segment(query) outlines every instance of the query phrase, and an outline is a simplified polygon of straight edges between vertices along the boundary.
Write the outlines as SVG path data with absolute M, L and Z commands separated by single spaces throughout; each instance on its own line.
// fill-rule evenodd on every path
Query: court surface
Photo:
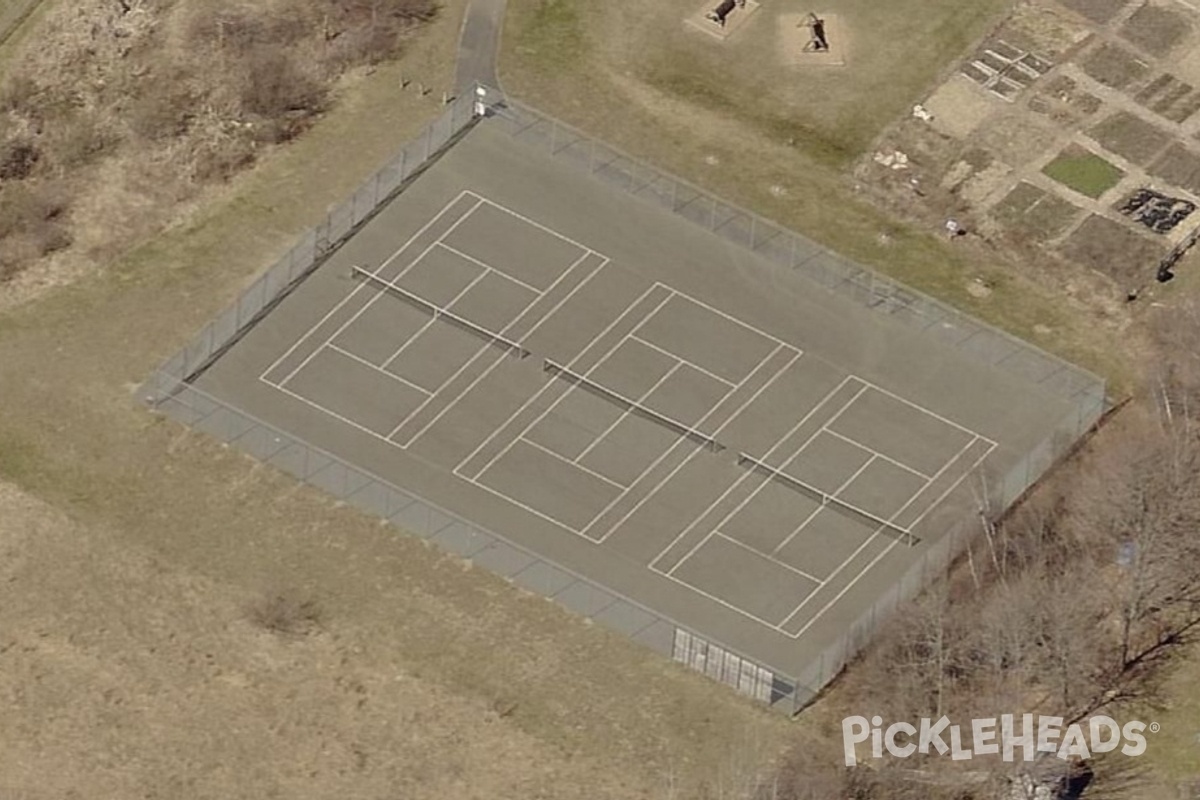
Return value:
M 976 508 L 974 497 L 987 474 L 999 474 L 1049 433 L 1070 409 L 1064 401 L 978 365 L 881 315 L 830 294 L 696 226 L 555 163 L 483 122 L 466 136 L 209 370 L 197 384 L 224 400 L 518 545 L 783 673 L 800 668 L 894 583 L 921 551 Z

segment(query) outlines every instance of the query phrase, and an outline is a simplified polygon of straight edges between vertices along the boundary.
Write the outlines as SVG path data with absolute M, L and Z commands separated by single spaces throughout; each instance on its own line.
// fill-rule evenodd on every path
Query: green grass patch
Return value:
M 1096 199 L 1117 184 L 1124 175 L 1123 171 L 1107 161 L 1076 145 L 1072 145 L 1065 149 L 1052 161 L 1043 168 L 1044 174 L 1072 189 L 1091 198 Z
M 584 23 L 578 1 L 573 0 L 540 0 L 509 12 L 522 17 L 515 43 L 517 48 L 527 59 L 543 68 L 566 69 L 579 65 L 586 53 L 586 40 L 584 34 Z

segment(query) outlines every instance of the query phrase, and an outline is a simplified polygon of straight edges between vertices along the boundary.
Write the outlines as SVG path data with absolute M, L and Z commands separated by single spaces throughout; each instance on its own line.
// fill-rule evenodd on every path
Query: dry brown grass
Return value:
M 254 168 L 189 200 L 174 226 L 98 272 L 14 309 L 0 310 L 0 658 L 0 696 L 7 698 L 0 733 L 0 795 L 17 797 L 312 798 L 651 800 L 700 797 L 694 786 L 731 780 L 767 756 L 796 729 L 790 723 L 641 647 L 436 551 L 195 433 L 151 417 L 131 400 L 132 386 L 185 341 L 258 273 L 440 111 L 436 95 L 450 84 L 463 0 L 452 0 L 401 60 L 340 84 L 335 104 L 303 137 L 261 158 Z M 253 624 L 246 613 L 277 587 L 320 602 L 321 626 L 304 637 L 278 637 Z M 154 197 L 156 163 L 133 175 L 103 171 L 112 200 L 128 210 Z M 84 233 L 111 217 L 113 209 L 78 202 L 72 213 Z M 430 95 L 398 91 L 400 74 L 434 88 Z
M 23 182 L 35 195 L 48 180 L 65 186 L 74 204 L 87 205 L 111 190 L 103 178 L 114 170 L 139 176 L 153 171 L 154 200 L 134 217 L 118 206 L 105 225 L 106 236 L 76 235 L 65 215 L 60 225 L 67 233 L 52 239 L 56 247 L 30 247 L 20 243 L 5 243 L 0 279 L 10 278 L 70 240 L 87 244 L 80 256 L 97 263 L 164 225 L 184 202 L 252 165 L 272 146 L 295 139 L 334 103 L 337 82 L 350 71 L 398 56 L 422 24 L 437 16 L 434 0 L 306 0 L 300 4 L 281 0 L 252 4 L 234 0 L 189 5 L 168 0 L 87 1 L 61 4 L 43 13 L 37 36 L 29 37 L 9 59 L 10 68 L 0 87 L 0 183 Z M 170 163 L 171 170 L 154 170 L 152 165 Z
M 303 599 L 297 594 L 285 591 L 270 593 L 252 603 L 248 609 L 248 617 L 256 626 L 273 633 L 293 637 L 306 635 L 316 631 L 321 621 L 321 608 L 314 599 Z
M 30 187 L 18 182 L 0 185 L 0 280 L 11 277 L 28 261 L 62 250 L 70 245 L 72 241 L 68 223 L 64 216 L 67 206 L 65 190 L 58 184 L 41 184 Z
M 641 0 L 615 0 L 601 4 L 559 0 L 509 0 L 500 71 L 507 91 L 601 139 L 815 239 L 837 251 L 1003 329 L 1106 376 L 1118 395 L 1132 387 L 1126 311 L 1119 303 L 1093 304 L 1063 295 L 1036 267 L 977 241 L 947 242 L 939 224 L 913 224 L 879 205 L 845 168 L 896 117 L 907 113 L 966 50 L 970 38 L 983 35 L 1010 3 L 976 0 L 969 3 L 899 3 L 886 8 L 867 2 L 837 6 L 851 36 L 848 66 L 828 72 L 782 69 L 769 62 L 775 43 L 768 13 L 809 10 L 795 0 L 764 7 L 746 27 L 723 46 L 684 29 L 682 20 L 702 4 L 681 0 L 658 3 L 650 13 Z M 971 290 L 981 282 L 992 289 L 987 296 L 976 296 Z M 622 34 L 636 18 L 636 36 Z

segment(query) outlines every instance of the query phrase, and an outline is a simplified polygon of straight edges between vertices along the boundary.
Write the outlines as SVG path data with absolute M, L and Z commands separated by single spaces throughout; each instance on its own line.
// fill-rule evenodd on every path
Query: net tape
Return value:
M 781 483 L 787 487 L 840 513 L 879 531 L 883 531 L 909 546 L 917 544 L 921 540 L 907 530 L 824 492 L 754 457 L 740 452 L 737 461 L 739 467 L 758 474 L 762 474 Z
M 436 319 L 442 319 L 488 342 L 505 350 L 510 354 L 522 360 L 532 354 L 516 342 L 498 333 L 489 330 L 465 318 L 435 304 L 379 276 L 355 265 L 352 269 L 352 275 L 367 281 L 432 315 Z
M 677 434 L 703 446 L 713 452 L 719 452 L 725 449 L 717 440 L 689 426 L 626 397 L 615 391 L 603 386 L 572 370 L 551 360 L 545 359 L 543 370 L 570 382 L 616 405 L 625 411 L 640 416 L 665 427 Z

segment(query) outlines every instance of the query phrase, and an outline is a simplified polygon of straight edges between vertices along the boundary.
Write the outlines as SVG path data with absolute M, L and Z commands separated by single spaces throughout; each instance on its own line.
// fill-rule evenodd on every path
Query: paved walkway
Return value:
M 460 38 L 455 77 L 455 94 L 461 94 L 471 90 L 472 85 L 477 82 L 500 89 L 497 65 L 501 28 L 503 21 L 506 0 L 471 0 L 465 15 Z

